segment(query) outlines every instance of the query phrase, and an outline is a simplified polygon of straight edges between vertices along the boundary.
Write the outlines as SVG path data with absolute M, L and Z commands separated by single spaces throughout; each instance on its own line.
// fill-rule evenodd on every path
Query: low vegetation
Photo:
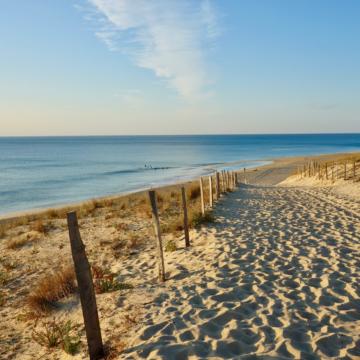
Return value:
M 66 322 L 54 320 L 43 323 L 41 329 L 37 330 L 33 329 L 32 339 L 42 346 L 46 347 L 47 349 L 51 349 L 59 347 L 63 349 L 67 353 L 71 355 L 75 355 L 79 351 L 80 345 L 80 337 L 76 330 L 77 327 L 70 320 Z
M 191 220 L 191 224 L 193 227 L 197 227 L 201 225 L 209 223 L 213 223 L 215 220 L 214 216 L 213 216 L 212 212 L 208 211 L 204 213 L 204 215 L 200 212 L 195 213 L 192 218 Z
M 131 284 L 124 282 L 119 282 L 116 278 L 116 274 L 113 274 L 110 270 L 99 267 L 100 266 L 92 266 L 92 270 L 95 292 L 99 294 L 116 291 L 121 290 L 133 289 L 133 286 Z
M 7 229 L 4 225 L 0 225 L 0 239 L 5 238 L 7 234 Z
M 168 240 L 165 246 L 165 251 L 168 252 L 173 252 L 177 250 L 177 248 L 176 244 L 174 240 Z
M 0 307 L 2 307 L 5 303 L 5 293 L 1 291 L 0 292 Z
M 53 309 L 58 305 L 58 301 L 66 297 L 75 292 L 76 288 L 75 281 L 75 274 L 72 266 L 68 266 L 63 268 L 62 268 L 56 272 L 49 274 L 42 278 L 28 296 L 28 304 L 32 311 L 39 314 L 48 312 Z
M 36 231 L 30 231 L 29 233 L 23 234 L 19 236 L 13 237 L 8 240 L 6 244 L 7 249 L 16 250 L 21 248 L 27 245 L 30 245 L 34 243 L 39 241 L 41 238 L 40 233 Z
M 1 286 L 5 286 L 7 284 L 9 280 L 9 276 L 7 272 L 3 271 L 0 270 L 0 284 Z

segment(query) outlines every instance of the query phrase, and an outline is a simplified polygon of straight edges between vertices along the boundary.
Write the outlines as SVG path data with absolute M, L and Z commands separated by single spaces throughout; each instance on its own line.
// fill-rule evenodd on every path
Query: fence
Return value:
M 78 286 L 89 352 L 89 356 L 91 360 L 96 360 L 104 358 L 105 352 L 102 339 L 92 275 L 90 265 L 85 252 L 85 246 L 82 241 L 79 229 L 76 212 L 72 211 L 67 214 L 67 219 L 72 255 Z M 236 188 L 238 184 L 238 177 L 236 172 L 222 171 L 208 177 L 209 197 L 209 202 L 205 204 L 204 187 L 204 177 L 199 179 L 200 190 L 201 212 L 203 217 L 214 205 L 216 200 L 220 199 L 221 195 Z M 166 273 L 160 223 L 160 217 L 157 204 L 156 193 L 155 189 L 148 192 L 151 210 L 155 239 L 157 246 L 158 268 L 159 281 L 164 282 L 166 279 Z M 185 248 L 192 244 L 189 234 L 188 213 L 185 187 L 181 185 L 180 189 L 181 195 L 184 229 Z M 213 186 L 215 183 L 215 199 Z
M 356 182 L 360 181 L 360 159 L 355 158 L 350 160 L 347 159 L 338 161 L 324 162 L 310 161 L 301 167 L 297 168 L 297 175 L 302 178 L 306 178 L 313 177 L 320 180 L 328 180 L 334 182 L 340 179 L 347 181 L 351 181 Z

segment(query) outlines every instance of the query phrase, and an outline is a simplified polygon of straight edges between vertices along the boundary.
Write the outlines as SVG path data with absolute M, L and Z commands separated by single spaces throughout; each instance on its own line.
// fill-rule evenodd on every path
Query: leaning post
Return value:
M 200 183 L 200 187 L 201 203 L 201 210 L 203 217 L 205 214 L 205 206 L 204 197 L 203 180 L 201 176 L 199 182 Z
M 103 346 L 99 319 L 98 314 L 95 294 L 90 265 L 86 255 L 85 248 L 80 235 L 76 212 L 72 210 L 72 212 L 67 213 L 67 221 L 72 254 L 79 291 L 82 310 L 84 321 L 90 359 L 95 360 L 102 359 L 105 355 Z
M 183 185 L 181 188 L 182 201 L 183 209 L 184 227 L 185 245 L 185 247 L 189 247 L 190 245 L 190 241 L 188 223 L 188 215 L 187 210 L 186 195 L 185 188 Z
M 215 183 L 216 187 L 216 199 L 218 200 L 220 197 L 220 186 L 219 173 L 220 172 L 216 171 L 215 175 L 216 185 Z
M 212 209 L 213 206 L 213 188 L 212 181 L 212 177 L 210 174 L 209 179 L 209 204 Z
M 156 198 L 156 194 L 154 190 L 150 190 L 148 194 L 149 194 L 150 206 L 151 204 L 152 217 L 154 226 L 154 230 L 157 243 L 158 256 L 159 276 L 159 280 L 163 282 L 165 281 L 165 269 L 163 251 L 161 233 L 160 227 L 160 223 L 158 213 Z

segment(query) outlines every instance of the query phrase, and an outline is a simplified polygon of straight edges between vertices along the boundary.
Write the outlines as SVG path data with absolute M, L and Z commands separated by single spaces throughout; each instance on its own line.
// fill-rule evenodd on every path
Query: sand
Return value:
M 214 209 L 215 222 L 191 231 L 192 247 L 184 249 L 182 236 L 167 235 L 165 240 L 171 238 L 177 242 L 178 250 L 164 255 L 168 280 L 163 284 L 157 283 L 155 248 L 152 238 L 151 222 L 133 218 L 127 221 L 141 236 L 149 238 L 146 244 L 129 256 L 112 259 L 102 241 L 116 236 L 112 227 L 105 225 L 104 220 L 95 218 L 90 225 L 84 222 L 82 233 L 91 261 L 107 262 L 118 276 L 134 285 L 135 289 L 97 295 L 103 338 L 115 348 L 114 358 L 123 359 L 221 359 L 225 358 L 302 359 L 360 359 L 360 206 L 356 197 L 334 190 L 334 186 L 296 183 L 290 176 L 302 159 L 288 159 L 247 174 L 247 184 L 242 184 L 233 192 L 222 197 Z M 64 259 L 70 257 L 66 228 L 58 231 L 34 246 L 11 252 L 1 244 L 2 253 L 21 263 L 28 261 L 13 272 L 16 279 L 6 291 L 15 293 L 0 310 L 0 358 L 9 359 L 51 359 L 86 359 L 86 342 L 83 332 L 81 353 L 71 357 L 60 350 L 49 352 L 30 338 L 34 320 L 19 321 L 18 316 L 24 312 L 22 302 L 29 286 L 39 275 L 36 267 L 55 260 L 53 255 L 55 251 Z M 78 298 L 74 295 L 65 300 L 61 307 L 51 315 L 81 324 L 81 311 Z M 354 183 L 352 193 L 359 191 L 359 183 Z

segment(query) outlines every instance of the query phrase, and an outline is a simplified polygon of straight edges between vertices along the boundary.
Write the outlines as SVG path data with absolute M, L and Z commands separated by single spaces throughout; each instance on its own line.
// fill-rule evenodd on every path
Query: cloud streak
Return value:
M 110 0 L 88 0 L 95 8 L 97 13 L 101 16 L 101 28 L 96 32 L 96 36 L 107 44 L 110 50 L 120 50 L 130 55 L 138 67 L 149 69 L 154 72 L 156 76 L 163 79 L 183 97 L 191 100 L 206 96 L 209 92 L 209 87 L 211 80 L 207 66 L 206 56 L 219 32 L 217 21 L 217 14 L 210 0 Z

